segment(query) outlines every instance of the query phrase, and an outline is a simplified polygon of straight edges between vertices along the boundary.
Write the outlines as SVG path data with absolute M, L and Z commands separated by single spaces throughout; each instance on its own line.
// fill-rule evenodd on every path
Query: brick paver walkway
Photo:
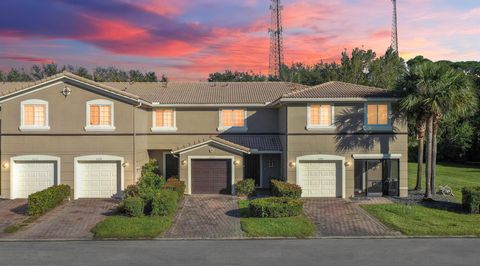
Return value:
M 3 232 L 6 227 L 19 223 L 28 218 L 26 214 L 27 206 L 27 200 L 23 199 L 16 199 L 14 200 L 0 200 L 0 237 L 4 236 Z
M 110 214 L 117 204 L 116 201 L 109 199 L 81 199 L 66 203 L 49 212 L 34 222 L 26 228 L 6 237 L 13 239 L 27 239 L 31 240 L 52 239 L 90 239 L 94 236 L 90 231 L 95 225 L 106 217 L 106 215 Z
M 220 238 L 237 238 L 243 235 L 241 228 L 237 201 L 237 197 L 222 195 L 194 195 L 190 196 L 186 196 L 181 207 L 178 211 L 173 224 L 170 229 L 165 232 L 162 237 L 167 238 L 180 238 L 197 239 Z
M 305 212 L 308 217 L 310 217 L 315 224 L 317 230 L 316 235 L 317 237 L 328 236 L 376 236 L 397 235 L 398 233 L 391 230 L 366 213 L 364 210 L 360 209 L 359 204 L 351 202 L 338 198 L 307 198 L 305 204 Z

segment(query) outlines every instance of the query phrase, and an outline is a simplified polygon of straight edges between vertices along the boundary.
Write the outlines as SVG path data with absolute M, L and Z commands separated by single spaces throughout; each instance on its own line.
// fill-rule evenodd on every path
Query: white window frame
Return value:
M 374 131 L 378 130 L 379 131 L 389 131 L 393 129 L 392 124 L 392 110 L 391 103 L 389 102 L 374 102 L 370 101 L 372 102 L 366 102 L 364 105 L 364 128 L 365 130 Z M 385 125 L 372 124 L 368 124 L 368 104 L 375 104 L 377 105 L 382 104 L 386 104 L 388 111 L 387 109 L 388 114 L 387 115 L 388 123 Z
M 334 104 L 330 103 L 312 103 L 307 105 L 307 124 L 306 129 L 309 130 L 315 130 L 330 129 L 334 129 L 335 127 L 335 108 Z M 331 111 L 331 125 L 327 126 L 318 125 L 314 125 L 310 124 L 310 117 L 311 109 L 311 105 L 330 105 Z
M 248 117 L 248 113 L 247 109 L 241 108 L 223 108 L 219 110 L 219 114 L 218 116 L 219 120 L 218 125 L 219 123 L 218 129 L 216 130 L 221 132 L 229 130 L 230 131 L 248 131 L 247 121 Z M 243 127 L 229 126 L 223 126 L 222 123 L 222 112 L 225 110 L 243 110 L 244 112 L 244 125 Z
M 97 100 L 92 100 L 87 102 L 86 105 L 86 123 L 85 130 L 88 131 L 113 131 L 116 129 L 114 125 L 114 103 L 111 101 L 103 99 L 95 99 Z M 90 125 L 90 106 L 92 105 L 110 105 L 111 108 L 110 113 L 110 119 L 111 125 Z
M 152 126 L 151 131 L 154 132 L 175 132 L 177 131 L 176 120 L 176 109 L 174 108 L 157 108 L 152 110 Z M 164 127 L 158 127 L 156 124 L 156 111 L 159 110 L 172 110 L 173 112 L 173 125 L 172 127 L 168 127 L 162 126 Z
M 21 123 L 19 129 L 22 131 L 46 131 L 50 130 L 49 121 L 49 109 L 48 102 L 44 100 L 36 99 L 30 99 L 21 102 L 21 111 L 20 109 L 21 117 L 20 116 Z M 24 112 L 24 106 L 27 105 L 31 105 L 29 104 L 38 105 L 45 105 L 45 126 L 25 125 Z

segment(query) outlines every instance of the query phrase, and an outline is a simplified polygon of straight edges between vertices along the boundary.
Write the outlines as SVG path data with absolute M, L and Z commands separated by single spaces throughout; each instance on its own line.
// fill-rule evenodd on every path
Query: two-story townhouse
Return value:
M 165 177 L 177 176 L 187 184 L 187 194 L 234 193 L 234 183 L 245 178 L 253 178 L 260 189 L 268 187 L 270 178 L 282 178 L 302 186 L 305 196 L 318 197 L 349 197 L 357 195 L 407 195 L 407 139 L 405 123 L 393 110 L 396 100 L 393 94 L 381 89 L 336 82 L 327 83 L 314 87 L 282 82 L 218 83 L 199 82 L 99 83 L 65 72 L 40 81 L 28 83 L 0 83 L 0 110 L 1 196 L 8 198 L 25 198 L 30 194 L 55 184 L 67 184 L 74 188 L 74 198 L 97 198 L 118 196 L 127 185 L 135 183 L 141 174 L 141 167 L 150 157 L 157 160 Z

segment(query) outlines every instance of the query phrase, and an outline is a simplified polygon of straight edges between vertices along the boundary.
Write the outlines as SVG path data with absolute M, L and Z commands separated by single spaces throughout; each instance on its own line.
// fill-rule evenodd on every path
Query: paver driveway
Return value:
M 209 239 L 210 238 L 237 238 L 243 236 L 240 223 L 240 217 L 237 202 L 237 198 L 233 196 L 221 195 L 193 195 L 191 196 L 186 196 L 181 207 L 178 211 L 173 224 L 170 229 L 165 232 L 162 237 L 167 238 Z
M 30 240 L 53 239 L 91 239 L 93 235 L 90 231 L 99 221 L 103 220 L 106 216 L 112 212 L 116 205 L 116 201 L 109 199 L 82 199 L 69 202 L 49 212 L 41 217 L 26 228 L 6 237 L 13 239 L 26 239 Z
M 329 236 L 375 236 L 398 235 L 398 233 L 391 230 L 370 216 L 360 208 L 358 203 L 353 202 L 349 202 L 343 199 L 337 198 L 307 198 L 305 202 L 305 214 L 313 221 L 316 226 L 316 237 Z
M 23 199 L 16 199 L 14 200 L 0 200 L 0 237 L 5 235 L 3 232 L 6 227 L 19 223 L 28 218 L 26 214 L 27 208 L 27 200 Z

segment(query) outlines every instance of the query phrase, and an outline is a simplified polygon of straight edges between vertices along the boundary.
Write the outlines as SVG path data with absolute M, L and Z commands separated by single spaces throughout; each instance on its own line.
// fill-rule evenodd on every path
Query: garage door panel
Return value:
M 300 185 L 302 188 L 302 193 L 304 197 L 337 197 L 340 193 L 337 184 L 341 183 L 340 172 L 337 168 L 338 168 L 338 162 L 312 161 L 299 161 L 299 173 Z
M 85 161 L 81 162 L 78 162 L 77 169 L 77 175 L 76 175 L 78 187 L 77 188 L 77 198 L 109 198 L 117 194 L 120 190 L 119 186 L 120 182 L 120 175 L 119 171 L 120 167 L 120 163 L 115 161 L 111 162 L 98 162 Z
M 202 160 L 198 159 L 191 161 L 191 171 L 192 193 L 197 194 L 216 194 L 221 193 L 230 192 L 231 188 L 230 181 L 231 183 L 230 174 L 230 160 L 218 159 L 214 159 Z
M 14 185 L 13 188 L 13 193 L 15 198 L 28 198 L 29 195 L 55 185 L 57 173 L 56 169 L 57 163 L 53 161 L 15 161 L 14 166 L 13 176 L 12 176 Z

